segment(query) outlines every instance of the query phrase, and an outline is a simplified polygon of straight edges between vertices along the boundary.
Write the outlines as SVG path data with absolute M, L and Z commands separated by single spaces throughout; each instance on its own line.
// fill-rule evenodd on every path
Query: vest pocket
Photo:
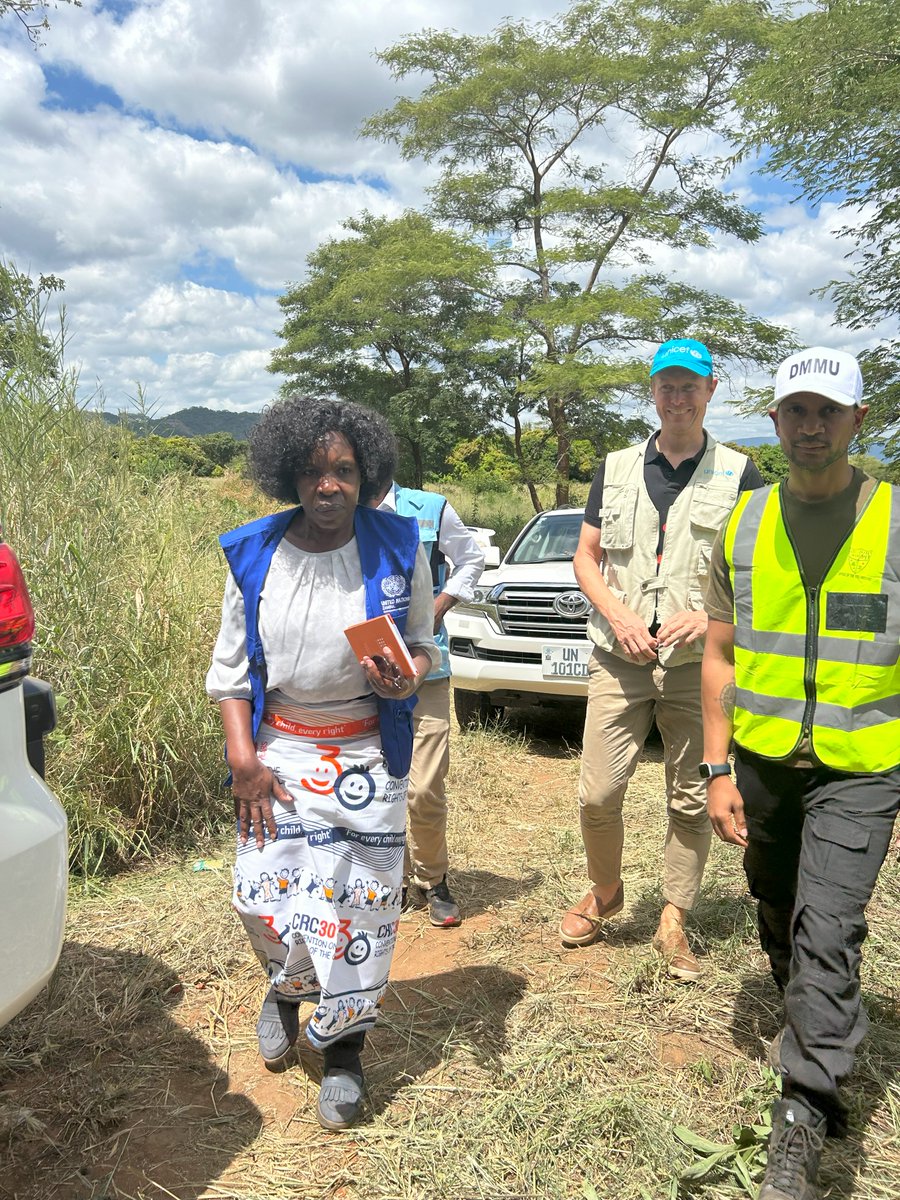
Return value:
M 712 493 L 706 488 L 697 488 L 694 493 L 690 508 L 690 521 L 692 529 L 692 536 L 697 548 L 694 570 L 700 580 L 705 581 L 709 574 L 713 546 L 716 536 L 727 520 L 733 506 L 734 498 L 729 492 Z
M 708 489 L 697 488 L 694 493 L 690 508 L 690 520 L 692 525 L 711 532 L 713 537 L 725 523 L 734 505 L 735 498 L 730 492 L 712 493 Z
M 699 542 L 697 547 L 696 568 L 696 574 L 701 580 L 705 580 L 709 576 L 713 545 L 712 541 L 704 540 Z M 701 601 L 704 596 L 705 589 L 700 589 Z
M 605 550 L 622 550 L 631 548 L 634 541 L 634 531 L 637 500 L 637 489 L 632 485 L 614 485 L 608 486 L 604 483 L 603 508 L 600 515 L 601 523 L 601 544 Z

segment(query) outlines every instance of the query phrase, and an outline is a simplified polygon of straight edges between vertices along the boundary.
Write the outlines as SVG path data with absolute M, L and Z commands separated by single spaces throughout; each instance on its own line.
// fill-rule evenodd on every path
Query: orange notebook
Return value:
M 360 661 L 366 656 L 370 657 L 380 669 L 379 657 L 383 658 L 385 648 L 389 648 L 402 674 L 410 679 L 417 675 L 416 667 L 393 619 L 390 615 L 381 615 L 351 626 L 343 630 L 355 654 Z

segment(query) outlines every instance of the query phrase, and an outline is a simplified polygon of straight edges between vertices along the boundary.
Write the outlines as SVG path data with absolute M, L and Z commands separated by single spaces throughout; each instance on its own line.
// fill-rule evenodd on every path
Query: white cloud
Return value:
M 196 404 L 233 408 L 258 408 L 276 393 L 279 381 L 266 370 L 280 314 L 273 297 L 258 300 L 188 282 L 159 284 L 134 307 L 113 313 L 110 304 L 93 305 L 91 325 L 97 329 L 108 315 L 107 329 L 92 336 L 90 343 L 92 371 L 100 380 L 110 408 L 124 407 L 140 383 L 160 413 Z M 76 355 L 85 358 L 81 338 L 75 348 Z
M 36 53 L 9 20 L 0 25 L 0 252 L 26 270 L 63 276 L 73 357 L 81 363 L 86 388 L 101 382 L 110 408 L 118 408 L 141 382 L 161 413 L 191 404 L 259 408 L 272 397 L 279 381 L 264 370 L 282 318 L 273 294 L 303 275 L 305 257 L 323 238 L 339 234 L 340 221 L 364 208 L 391 215 L 420 202 L 435 169 L 399 158 L 395 147 L 358 138 L 360 123 L 419 82 L 396 83 L 374 55 L 406 34 L 434 25 L 485 34 L 509 14 L 509 0 L 447 0 L 439 7 L 421 0 L 143 0 L 117 13 L 87 0 L 82 8 L 55 11 L 42 49 Z M 725 240 L 713 251 L 655 251 L 655 267 L 714 287 L 760 315 L 791 325 L 802 339 L 859 349 L 871 339 L 831 330 L 829 303 L 811 298 L 808 292 L 844 269 L 844 249 L 833 233 L 847 218 L 826 206 L 814 214 L 785 202 L 783 189 L 759 180 L 744 163 L 729 181 L 745 200 L 765 206 L 772 233 L 752 247 Z M 92 104 L 75 105 L 65 77 L 53 76 L 69 107 L 50 96 L 43 71 L 77 71 L 99 89 Z M 611 144 L 598 136 L 587 149 L 617 163 L 630 145 L 620 129 Z M 565 1 L 531 0 L 512 14 L 523 19 L 552 18 Z M 717 408 L 710 418 L 719 433 L 734 421 L 727 410 Z M 717 153 L 722 147 L 701 142 L 697 149 Z
M 59 14 L 45 50 L 56 62 L 73 64 L 116 91 L 126 103 L 187 126 L 244 139 L 275 158 L 345 175 L 376 171 L 383 160 L 378 145 L 356 139 L 356 133 L 364 118 L 389 105 L 404 88 L 377 62 L 375 54 L 405 34 L 434 24 L 474 32 L 487 32 L 506 15 L 507 3 L 474 4 L 469 0 L 444 0 L 436 23 L 434 5 L 414 0 L 328 0 L 327 4 L 309 0 L 164 0 L 140 5 L 121 23 L 102 10 L 87 18 L 73 11 Z M 539 3 L 531 7 L 536 15 L 550 15 L 557 6 Z

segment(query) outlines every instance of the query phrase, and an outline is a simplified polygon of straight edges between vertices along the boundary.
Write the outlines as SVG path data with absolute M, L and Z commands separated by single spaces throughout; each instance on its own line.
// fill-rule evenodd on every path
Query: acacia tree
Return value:
M 379 55 L 397 80 L 421 73 L 428 82 L 418 98 L 404 98 L 366 123 L 364 133 L 397 143 L 405 157 L 437 161 L 443 170 L 430 195 L 433 216 L 484 238 L 491 247 L 503 283 L 493 296 L 511 341 L 526 345 L 531 367 L 517 392 L 553 431 L 558 472 L 557 504 L 568 503 L 569 449 L 577 428 L 617 411 L 625 393 L 644 395 L 650 344 L 676 336 L 700 336 L 720 359 L 749 368 L 774 365 L 792 344 L 785 330 L 764 323 L 701 284 L 675 281 L 649 269 L 656 247 L 706 247 L 720 234 L 751 242 L 760 235 L 760 221 L 716 185 L 724 163 L 696 152 L 699 143 L 729 136 L 734 84 L 762 52 L 768 22 L 765 5 L 754 0 L 622 0 L 614 5 L 588 0 L 552 23 L 506 22 L 485 38 L 430 31 L 408 37 Z
M 272 354 L 269 369 L 288 377 L 281 391 L 325 392 L 364 403 L 385 414 L 407 454 L 414 486 L 421 488 L 426 469 L 439 467 L 457 439 L 480 433 L 488 421 L 490 399 L 474 377 L 468 355 L 490 334 L 490 318 L 480 298 L 489 285 L 494 263 L 484 249 L 445 229 L 439 229 L 424 215 L 410 211 L 395 221 L 365 213 L 344 223 L 349 236 L 326 241 L 307 257 L 307 281 L 290 284 L 279 302 L 286 319 L 279 333 L 285 343 Z
M 526 486 L 535 512 L 543 511 L 537 484 L 548 482 L 544 468 L 549 453 L 553 463 L 553 483 L 558 481 L 558 443 L 554 439 L 554 430 L 546 421 L 536 425 L 530 383 L 535 367 L 534 354 L 541 351 L 523 323 L 511 330 L 508 321 L 500 320 L 493 325 L 494 339 L 472 350 L 469 356 L 470 369 L 483 391 L 492 401 L 493 422 L 504 431 L 500 441 L 508 445 L 517 466 L 517 480 Z M 577 443 L 590 445 L 594 465 L 611 452 L 650 434 L 651 428 L 641 417 L 624 415 L 609 407 L 604 400 L 584 397 L 576 411 L 570 411 L 571 422 L 566 445 L 570 478 L 577 477 L 574 452 Z M 458 459 L 461 450 L 458 445 L 453 456 Z M 478 446 L 475 442 L 470 451 L 477 453 Z
M 896 152 L 900 120 L 900 9 L 894 0 L 817 0 L 804 15 L 778 23 L 774 28 L 771 53 L 755 65 L 739 95 L 750 126 L 744 141 L 744 152 L 766 150 L 766 169 L 797 185 L 801 195 L 814 202 L 836 196 L 853 219 L 841 232 L 856 241 L 857 250 L 850 260 L 852 278 L 828 282 L 821 290 L 836 301 L 836 320 L 853 329 L 872 328 L 886 318 L 895 328 L 900 312 L 900 158 Z M 900 341 L 894 339 L 865 352 L 861 357 L 871 409 L 864 432 L 867 438 L 888 437 L 888 454 L 900 467 Z

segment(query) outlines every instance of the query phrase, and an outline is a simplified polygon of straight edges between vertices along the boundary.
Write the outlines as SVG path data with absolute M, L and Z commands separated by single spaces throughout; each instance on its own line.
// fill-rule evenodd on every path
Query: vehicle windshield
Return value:
M 572 560 L 578 543 L 582 522 L 582 513 L 578 511 L 570 513 L 540 516 L 517 546 L 507 561 L 511 564 L 525 564 Z

